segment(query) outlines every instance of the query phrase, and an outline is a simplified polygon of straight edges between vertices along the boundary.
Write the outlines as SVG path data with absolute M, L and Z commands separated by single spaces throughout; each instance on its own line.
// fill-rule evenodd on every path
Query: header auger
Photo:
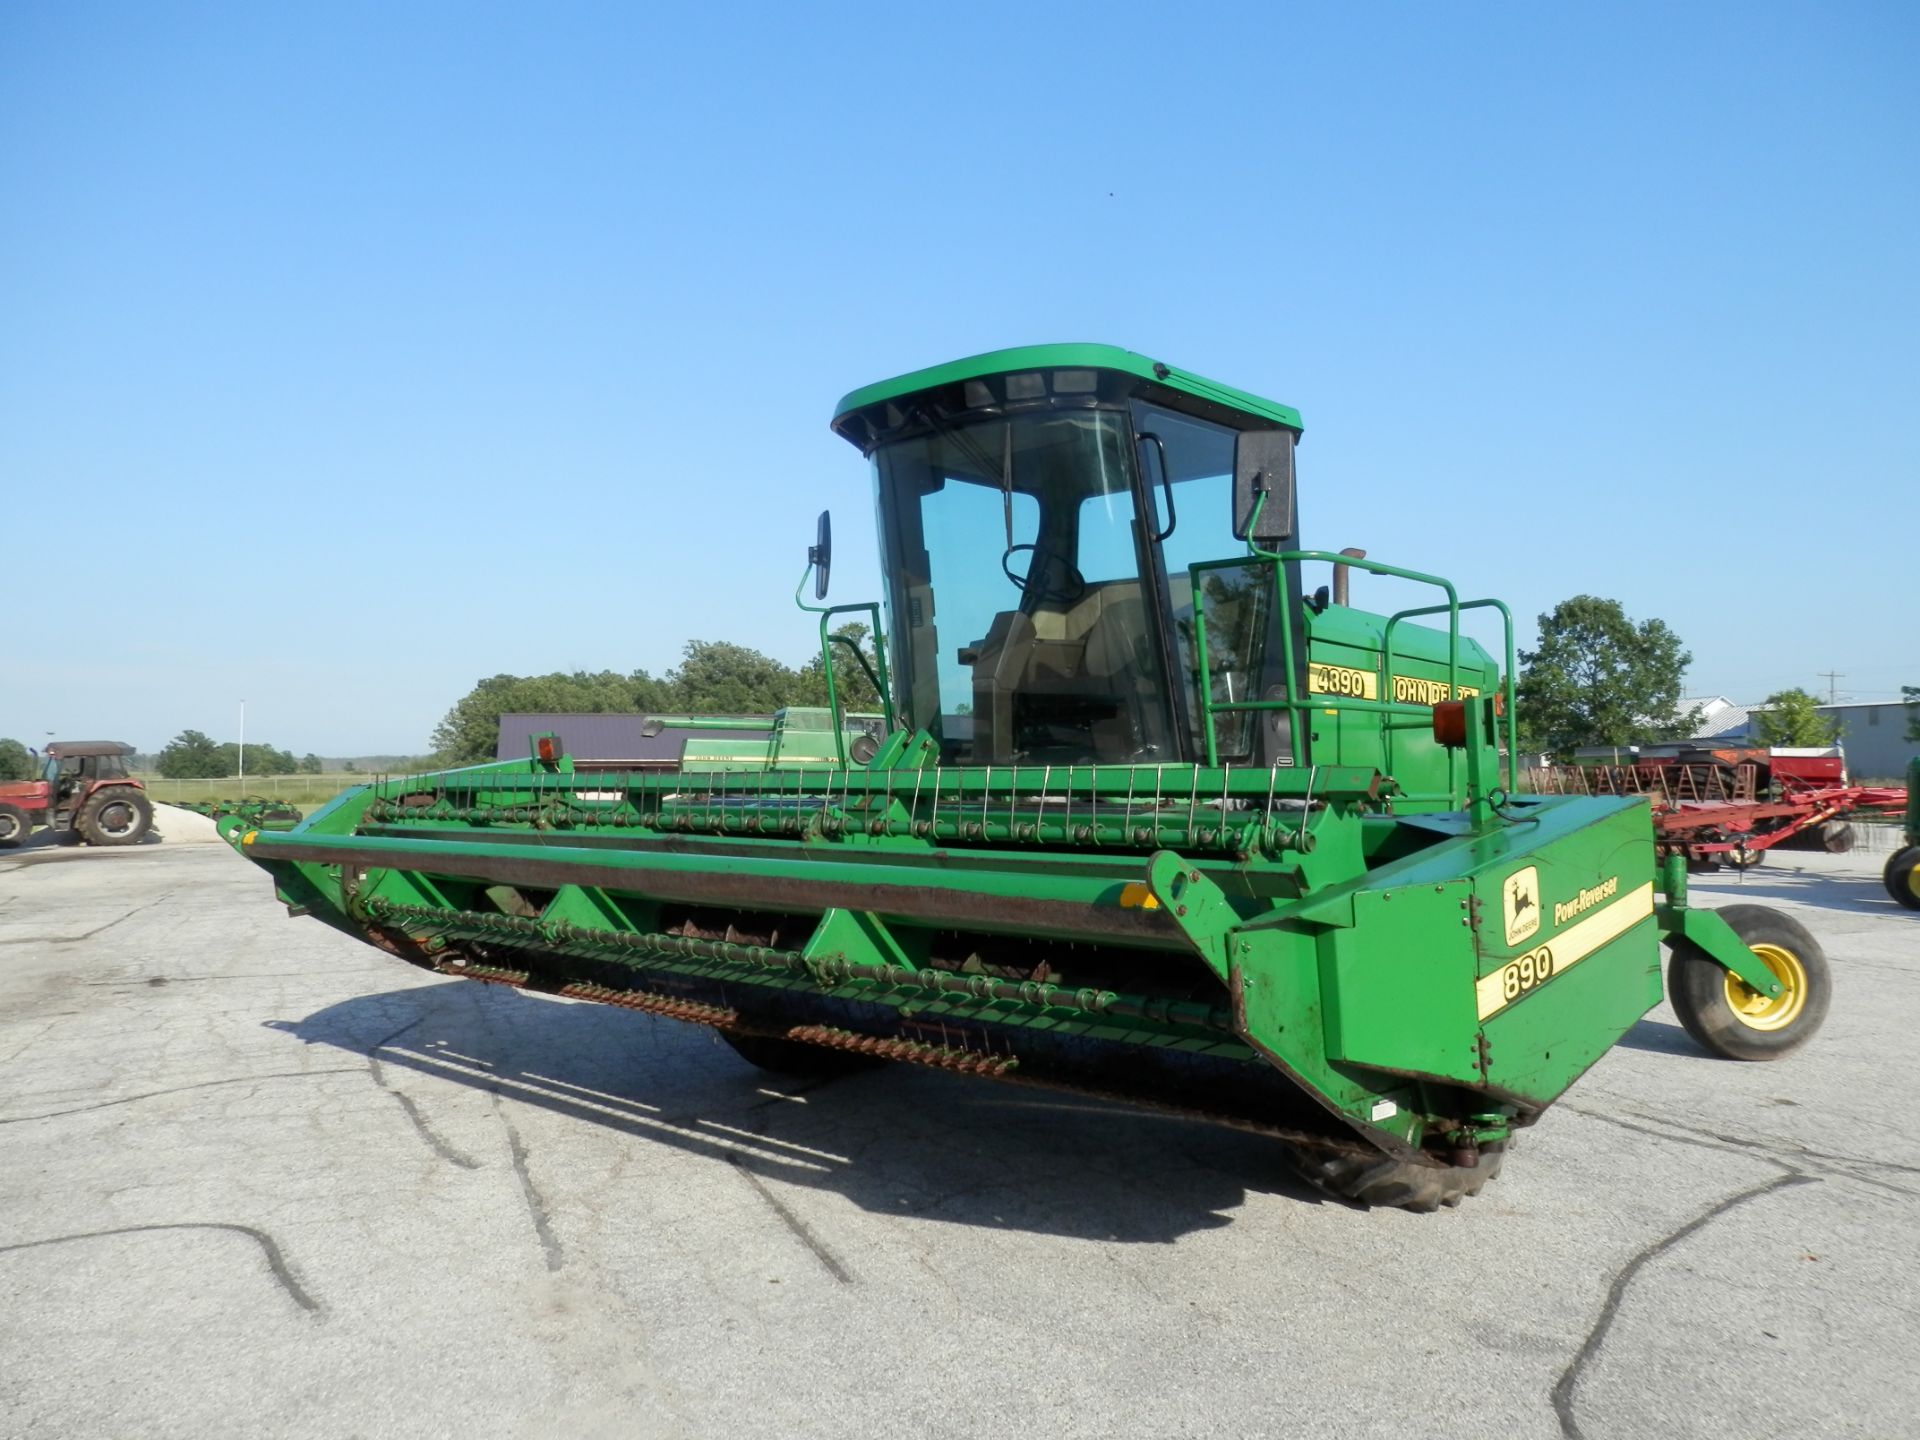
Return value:
M 897 1061 L 1123 1099 L 1273 1135 L 1324 1189 L 1364 1202 L 1430 1209 L 1479 1191 L 1510 1141 L 1661 998 L 1658 946 L 1669 945 L 1673 1000 L 1692 1034 L 1725 1056 L 1771 1059 L 1806 1040 L 1826 1009 L 1829 977 L 1818 944 L 1792 921 L 1755 907 L 1688 910 L 1683 862 L 1657 863 L 1647 805 L 1634 799 L 1515 794 L 1512 623 L 1497 600 L 1463 600 L 1449 581 L 1360 556 L 1295 548 L 1295 411 L 1109 346 L 1050 346 L 998 352 L 874 385 L 845 397 L 833 424 L 874 466 L 886 596 L 875 605 L 817 606 L 832 703 L 830 762 L 758 758 L 671 773 L 585 774 L 551 741 L 527 760 L 390 780 L 349 792 L 286 835 L 220 822 L 240 852 L 269 869 L 286 904 L 435 971 L 613 1004 L 711 1026 L 756 1065 L 805 1071 Z M 851 611 L 872 621 L 882 716 L 865 728 L 840 718 L 830 620 Z M 1306 587 L 1305 570 L 1324 563 L 1429 586 L 1435 602 L 1391 615 L 1368 614 Z M 1497 660 L 1460 630 L 1473 607 L 1504 622 L 1505 654 Z M 807 570 L 823 582 L 832 544 L 824 522 Z

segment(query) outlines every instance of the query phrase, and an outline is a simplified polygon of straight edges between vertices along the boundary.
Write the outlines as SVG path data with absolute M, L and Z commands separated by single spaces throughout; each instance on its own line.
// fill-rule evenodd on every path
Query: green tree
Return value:
M 753 714 L 770 712 L 790 703 L 799 687 L 798 675 L 790 667 L 754 649 L 729 642 L 691 640 L 686 643 L 681 664 L 667 676 L 675 709 L 694 714 Z
M 844 712 L 879 713 L 882 708 L 877 691 L 849 647 L 856 647 L 877 679 L 878 667 L 868 641 L 869 627 L 857 621 L 839 626 L 832 632 L 836 639 L 833 651 L 835 684 Z M 825 707 L 828 703 L 825 669 L 821 657 L 816 655 L 795 673 L 795 682 L 789 693 L 788 704 Z
M 1584 745 L 1623 745 L 1648 740 L 1683 738 L 1698 724 L 1699 708 L 1679 709 L 1682 678 L 1692 658 L 1677 635 L 1661 619 L 1633 622 L 1617 600 L 1580 594 L 1538 617 L 1539 641 L 1536 649 L 1522 652 L 1518 683 L 1519 720 L 1526 747 L 1562 753 Z
M 1817 697 L 1797 687 L 1771 694 L 1753 714 L 1753 736 L 1757 743 L 1770 747 L 1825 747 L 1833 744 L 1841 728 L 1838 720 L 1819 713 Z
M 723 641 L 692 640 L 685 645 L 680 664 L 662 678 L 640 670 L 627 675 L 612 671 L 559 673 L 536 676 L 501 674 L 482 679 L 449 710 L 432 734 L 433 762 L 451 765 L 491 760 L 497 752 L 500 716 L 512 713 L 628 713 L 765 714 L 789 705 L 826 705 L 825 671 L 817 654 L 797 669 L 750 647 Z M 835 645 L 834 674 L 845 708 L 872 713 L 880 708 L 878 695 L 845 645 Z M 855 622 L 836 630 L 873 662 L 867 627 Z
M 1901 687 L 1903 700 L 1907 711 L 1907 724 L 1904 738 L 1910 742 L 1920 743 L 1920 686 L 1906 686 Z
M 27 748 L 15 739 L 0 739 L 0 780 L 32 780 L 40 772 Z
M 297 762 L 289 752 L 264 744 L 248 743 L 245 748 L 245 772 L 247 776 L 271 776 L 292 774 L 297 772 Z M 239 774 L 240 747 L 232 742 L 225 742 L 218 747 L 224 769 L 221 773 L 230 776 Z
M 25 780 L 35 778 L 38 772 L 28 748 L 23 743 L 11 738 L 0 739 L 0 781 Z
M 300 758 L 298 765 L 298 772 L 302 774 L 316 775 L 323 773 L 324 766 L 320 757 L 310 752 Z
M 158 753 L 155 767 L 161 776 L 171 779 L 193 779 L 223 777 L 233 772 L 227 768 L 219 745 L 202 732 L 190 729 L 179 734 Z
M 345 761 L 342 767 L 343 773 L 354 774 L 359 774 L 359 766 L 352 760 Z
M 430 737 L 437 759 L 448 764 L 466 764 L 495 758 L 500 715 L 510 713 L 628 713 L 679 708 L 669 686 L 640 670 L 630 675 L 609 671 L 560 673 L 528 677 L 500 674 L 482 680 L 451 708 Z

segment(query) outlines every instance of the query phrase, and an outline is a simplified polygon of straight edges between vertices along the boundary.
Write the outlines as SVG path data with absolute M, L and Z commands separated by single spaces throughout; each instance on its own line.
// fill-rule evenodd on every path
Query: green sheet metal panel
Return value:
M 1330 931 L 1320 939 L 1328 1053 L 1343 1062 L 1476 1084 L 1478 1021 L 1472 1004 L 1477 958 L 1468 922 L 1471 883 L 1460 881 L 1363 891 L 1355 896 L 1354 926 Z
M 1661 943 L 1655 917 L 1655 861 L 1651 828 L 1641 802 L 1606 808 L 1591 804 L 1555 811 L 1552 839 L 1532 850 L 1503 856 L 1476 874 L 1478 970 L 1475 1003 L 1487 1041 L 1486 1084 L 1500 1092 L 1542 1101 L 1557 1095 L 1661 999 Z

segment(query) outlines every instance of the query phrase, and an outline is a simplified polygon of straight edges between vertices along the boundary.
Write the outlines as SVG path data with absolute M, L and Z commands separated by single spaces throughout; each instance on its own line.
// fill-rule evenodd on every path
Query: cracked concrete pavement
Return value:
M 1822 937 L 1838 974 L 1833 1014 L 1814 1046 L 1784 1063 L 1740 1066 L 1698 1054 L 1663 1006 L 1527 1136 L 1499 1182 L 1454 1213 L 1359 1212 L 1316 1199 L 1259 1137 L 905 1068 L 822 1082 L 770 1082 L 700 1030 L 645 1016 L 424 975 L 276 905 L 261 874 L 217 845 L 157 844 L 127 851 L 0 852 L 0 1436 L 902 1435 L 1666 1436 L 1895 1436 L 1920 1432 L 1920 1311 L 1920 1129 L 1907 1102 L 1920 1080 L 1920 922 L 1880 894 L 1877 855 L 1782 855 L 1753 875 L 1701 881 L 1696 898 L 1781 904 Z

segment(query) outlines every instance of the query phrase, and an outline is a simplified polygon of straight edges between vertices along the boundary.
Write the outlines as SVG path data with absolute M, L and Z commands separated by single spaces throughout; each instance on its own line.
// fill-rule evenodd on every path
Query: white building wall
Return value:
M 1920 743 L 1905 740 L 1909 712 L 1901 702 L 1843 704 L 1819 707 L 1821 714 L 1839 719 L 1843 725 L 1838 742 L 1844 747 L 1849 775 L 1856 783 L 1876 779 L 1901 779 L 1910 758 L 1920 751 Z

